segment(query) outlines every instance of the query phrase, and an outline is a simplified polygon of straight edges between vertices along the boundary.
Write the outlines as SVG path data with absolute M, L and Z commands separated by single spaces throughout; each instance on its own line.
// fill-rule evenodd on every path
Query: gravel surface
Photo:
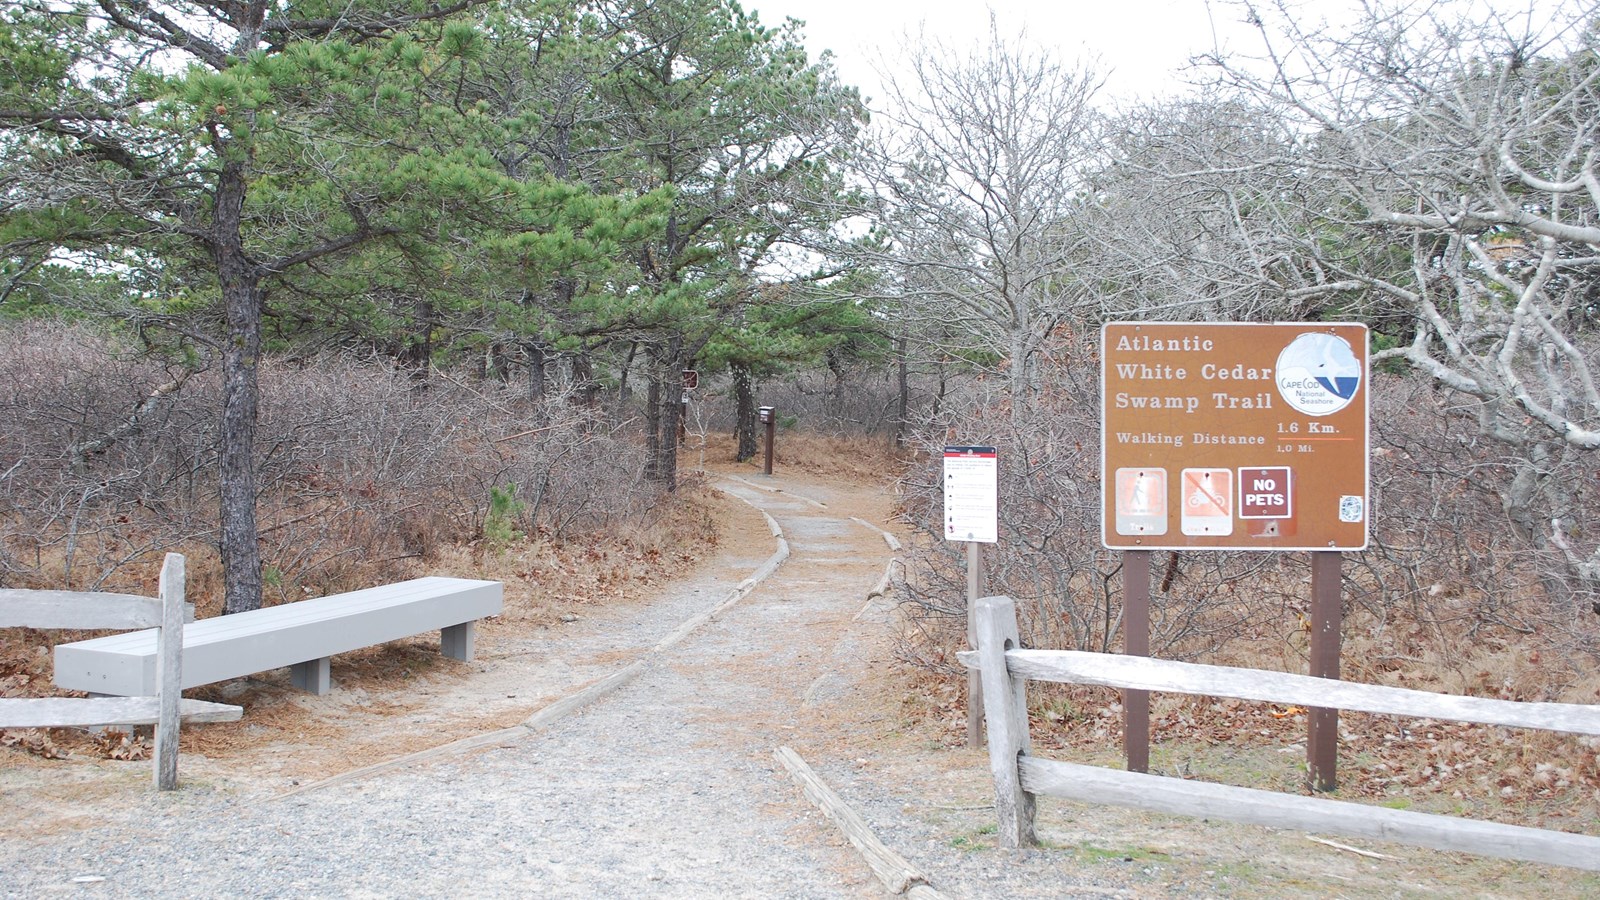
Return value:
M 184 751 L 180 792 L 159 795 L 146 789 L 149 762 L 66 764 L 36 761 L 0 769 L 8 815 L 0 823 L 0 896 L 249 897 L 539 896 L 544 897 L 885 897 L 885 889 L 774 758 L 775 748 L 789 745 L 859 813 L 882 841 L 928 875 L 932 888 L 950 897 L 1419 896 L 1436 893 L 1432 856 L 1389 847 L 1390 863 L 1344 854 L 1291 834 L 1063 804 L 1040 805 L 1044 849 L 1014 853 L 995 849 L 986 753 L 951 746 L 960 723 L 934 736 L 901 714 L 887 603 L 867 601 L 891 554 L 871 522 L 885 522 L 888 499 L 871 489 L 812 478 L 723 478 L 720 487 L 774 517 L 792 555 L 747 596 L 668 649 L 650 649 L 685 622 L 723 603 L 769 559 L 775 544 L 759 514 L 749 509 L 717 557 L 646 605 L 597 611 L 552 633 L 485 629 L 479 661 L 397 685 L 340 686 L 326 697 L 293 696 L 303 709 L 341 725 L 347 740 L 390 739 L 404 765 L 368 772 L 371 756 L 320 733 L 219 758 Z M 642 660 L 638 677 L 572 715 L 536 729 L 510 727 L 557 700 Z M 444 743 L 448 715 L 481 714 L 479 733 L 507 732 L 501 747 L 409 758 L 405 753 Z M 1519 869 L 1473 861 L 1456 882 L 1470 894 L 1517 894 Z M 367 707 L 386 703 L 401 712 L 375 716 Z
M 502 747 L 447 757 L 283 797 L 252 790 L 247 773 L 188 776 L 183 791 L 166 796 L 133 789 L 111 801 L 123 807 L 88 828 L 58 829 L 40 840 L 17 834 L 0 852 L 0 890 L 12 897 L 89 890 L 115 896 L 322 896 L 487 895 L 841 897 L 883 896 L 882 889 L 774 762 L 772 750 L 797 736 L 792 713 L 807 701 L 849 689 L 846 676 L 814 671 L 814 661 L 827 658 L 888 558 L 881 536 L 798 498 L 730 480 L 726 488 L 782 522 L 794 555 L 752 594 L 672 648 L 651 655 L 637 680 L 573 716 Z M 698 578 L 678 584 L 650 606 L 572 635 L 559 654 L 517 643 L 496 648 L 503 658 L 557 656 L 552 668 L 592 676 L 603 668 L 571 662 L 609 654 L 612 670 L 635 658 L 685 620 L 719 603 L 765 559 L 727 553 Z

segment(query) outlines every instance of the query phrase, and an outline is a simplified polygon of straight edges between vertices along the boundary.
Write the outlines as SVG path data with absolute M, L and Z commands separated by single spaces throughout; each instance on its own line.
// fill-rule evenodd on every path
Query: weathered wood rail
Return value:
M 1094 653 L 1021 649 L 1013 601 L 1004 596 L 983 598 L 977 602 L 977 650 L 961 653 L 962 662 L 980 669 L 1001 844 L 1012 849 L 1033 844 L 1036 797 L 1040 795 L 1168 813 L 1377 839 L 1446 850 L 1600 871 L 1600 837 L 1567 833 L 1044 760 L 1030 756 L 1025 683 L 1032 680 L 1184 693 L 1594 735 L 1600 735 L 1600 706 L 1502 701 L 1335 681 L 1291 674 Z
M 186 618 L 192 619 L 192 610 L 186 610 L 184 558 L 178 554 L 167 554 L 160 576 L 159 599 L 125 594 L 16 590 L 0 590 L 0 627 L 23 627 L 43 629 L 155 629 L 158 662 L 154 696 L 75 698 L 0 698 L 0 728 L 71 727 L 98 725 L 155 724 L 154 780 L 157 790 L 176 789 L 180 719 L 195 722 L 235 721 L 242 717 L 242 707 L 181 698 L 183 629 Z

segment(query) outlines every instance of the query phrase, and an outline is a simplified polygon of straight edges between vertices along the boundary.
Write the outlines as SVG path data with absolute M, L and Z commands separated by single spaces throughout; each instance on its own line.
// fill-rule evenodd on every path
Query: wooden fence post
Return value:
M 167 553 L 159 580 L 159 595 L 162 602 L 162 625 L 158 632 L 157 663 L 158 719 L 155 732 L 154 751 L 155 786 L 157 790 L 174 790 L 177 786 L 177 763 L 179 744 L 179 708 L 182 684 L 181 669 L 185 590 L 185 559 L 181 554 Z
M 1007 596 L 984 597 L 977 601 L 977 644 L 992 774 L 995 782 L 995 807 L 998 820 L 998 835 L 1001 846 L 1010 849 L 1033 846 L 1037 843 L 1034 829 L 1035 799 L 1022 788 L 1018 758 L 1029 754 L 1028 720 L 1026 698 L 1026 679 L 1012 676 L 1008 670 L 1005 656 L 1006 650 L 1019 648 L 1020 640 L 1013 601 Z

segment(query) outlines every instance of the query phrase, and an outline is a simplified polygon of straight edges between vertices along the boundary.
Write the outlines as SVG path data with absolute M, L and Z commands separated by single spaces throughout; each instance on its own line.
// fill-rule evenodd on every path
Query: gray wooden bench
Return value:
M 294 687 L 322 695 L 331 690 L 330 659 L 333 655 L 437 630 L 441 632 L 441 653 L 454 659 L 473 659 L 476 620 L 502 612 L 502 585 L 498 582 L 429 576 L 405 582 L 295 602 L 198 621 L 184 629 L 182 687 L 189 688 L 289 666 Z M 135 632 L 56 646 L 54 680 L 58 686 L 101 694 L 132 696 L 146 692 L 155 680 L 156 635 L 152 632 Z
M 168 553 L 160 575 L 159 599 L 122 594 L 57 591 L 0 590 L 0 627 L 24 627 L 42 629 L 154 628 L 146 632 L 152 645 L 151 678 L 138 689 L 117 697 L 83 698 L 0 698 L 0 728 L 68 727 L 155 724 L 154 778 L 157 790 L 173 790 L 177 785 L 179 719 L 194 722 L 236 721 L 242 717 L 241 707 L 181 698 L 183 633 L 185 617 L 193 619 L 184 602 L 184 557 Z

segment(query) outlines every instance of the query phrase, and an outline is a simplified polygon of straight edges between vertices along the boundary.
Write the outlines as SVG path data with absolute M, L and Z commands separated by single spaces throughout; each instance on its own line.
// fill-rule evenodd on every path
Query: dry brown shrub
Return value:
M 1525 701 L 1600 703 L 1600 621 L 1553 560 L 1515 536 L 1496 497 L 1496 480 L 1508 477 L 1494 448 L 1475 436 L 1475 423 L 1449 412 L 1439 394 L 1411 380 L 1382 375 L 1373 380 L 1373 536 L 1369 551 L 1345 554 L 1343 675 L 1349 680 Z M 945 444 L 993 444 L 1000 455 L 1000 543 L 983 547 L 987 592 L 1017 599 L 1024 646 L 1120 651 L 1122 556 L 1100 547 L 1099 400 L 1095 372 L 1042 366 L 1043 385 L 1025 409 L 1014 409 L 1006 385 L 985 378 L 954 385 L 943 411 L 929 416 L 912 432 L 913 457 L 901 479 L 902 515 L 915 530 L 897 590 L 905 620 L 899 648 L 907 662 L 961 683 L 955 652 L 966 645 L 965 547 L 942 539 L 941 451 Z M 1343 717 L 1344 789 L 1358 795 L 1464 808 L 1494 818 L 1600 830 L 1600 781 L 1593 738 L 1350 714 Z M 1309 566 L 1305 553 L 1152 553 L 1152 649 L 1158 657 L 1303 673 L 1308 660 Z M 1305 710 L 1217 698 L 1157 695 L 1151 717 L 1158 763 L 1177 773 L 1296 790 L 1303 789 L 1304 755 L 1281 751 L 1305 739 Z M 1034 684 L 1029 689 L 1036 744 L 1098 759 L 1116 751 L 1122 734 L 1119 691 Z M 1251 759 L 1249 771 L 1230 773 L 1223 759 Z M 1591 509 L 1580 529 L 1600 528 L 1600 509 Z M 952 720 L 948 736 L 958 743 L 963 729 Z M 1088 359 L 1082 348 L 1067 348 L 1066 358 Z
M 1458 661 L 1465 647 L 1540 649 L 1545 661 L 1536 679 L 1550 695 L 1594 673 L 1600 662 L 1600 618 L 1558 573 L 1559 565 L 1507 529 L 1495 490 L 1498 459 L 1474 434 L 1474 423 L 1440 408 L 1439 395 L 1414 380 L 1381 375 L 1373 380 L 1372 540 L 1369 551 L 1345 554 L 1346 636 L 1367 636 L 1380 660 L 1418 659 L 1429 648 Z M 1110 651 L 1120 646 L 1122 555 L 1100 547 L 1099 398 L 1094 372 L 1082 366 L 1044 365 L 1041 385 L 1024 408 L 1014 408 L 1006 385 L 991 379 L 972 379 L 953 390 L 943 411 L 923 421 L 913 433 L 912 457 L 901 480 L 903 517 L 916 529 L 902 590 L 915 628 L 954 645 L 965 639 L 965 549 L 942 538 L 941 450 L 945 444 L 990 444 L 999 447 L 1001 543 L 985 548 L 986 590 L 1016 599 L 1025 644 Z M 1310 567 L 1304 554 L 1157 551 L 1153 554 L 1152 647 L 1162 657 L 1237 662 L 1241 656 L 1293 669 L 1304 664 L 1294 637 L 1308 612 Z M 1062 347 L 1054 359 L 1093 359 L 1083 347 Z
M 558 540 L 625 526 L 646 519 L 661 499 L 660 489 L 641 478 L 642 455 L 633 439 L 600 413 L 563 400 L 533 405 L 505 384 L 438 377 L 425 384 L 389 366 L 320 358 L 263 361 L 258 449 L 259 520 L 269 604 L 397 578 L 432 562 L 442 547 L 476 540 L 482 532 L 492 489 L 516 488 L 515 530 Z M 190 556 L 191 597 L 207 604 L 221 584 L 215 554 L 218 391 L 214 372 L 202 369 L 162 394 L 181 371 L 86 328 L 37 323 L 0 329 L 0 456 L 10 468 L 0 474 L 0 585 L 146 591 L 164 550 L 182 550 Z M 90 454 L 81 448 L 110 436 Z
M 269 604 L 436 573 L 505 579 L 510 608 L 526 602 L 526 617 L 547 618 L 566 604 L 623 600 L 690 564 L 716 542 L 706 492 L 691 479 L 673 498 L 641 477 L 643 454 L 630 434 L 603 412 L 557 398 L 535 405 L 504 384 L 439 375 L 425 384 L 394 368 L 331 359 L 264 360 L 258 464 L 261 541 Z M 34 322 L 0 331 L 0 586 L 153 593 L 164 551 L 187 554 L 187 593 L 202 618 L 221 613 L 222 571 L 214 543 L 216 531 L 217 383 L 205 368 L 152 401 L 178 370 L 87 328 Z M 92 633 L 0 629 L 0 694 L 26 696 L 50 695 L 49 646 Z M 519 505 L 509 512 L 508 530 L 522 536 L 503 546 L 483 539 L 492 490 L 514 485 Z M 339 660 L 377 678 L 390 676 L 400 647 Z M 53 736 L 87 753 L 125 751 L 91 745 L 76 731 Z M 73 449 L 107 434 L 116 437 L 90 454 Z
M 908 457 L 907 453 L 894 445 L 892 435 L 859 433 L 819 433 L 800 428 L 792 429 L 778 428 L 774 447 L 774 473 L 791 471 L 861 483 L 889 483 L 901 472 Z M 694 435 L 680 452 L 680 462 L 697 467 L 702 451 L 707 464 L 722 466 L 738 465 L 759 472 L 763 465 L 764 446 L 753 459 L 738 464 L 735 458 L 737 443 L 730 432 L 711 432 L 702 436 Z
M 892 369 L 861 363 L 841 363 L 834 369 L 789 371 L 756 385 L 757 403 L 777 408 L 783 428 L 817 435 L 850 436 L 891 434 L 896 430 L 899 399 L 897 383 Z M 703 410 L 713 430 L 732 431 L 732 390 L 724 378 L 715 379 L 703 378 L 695 410 Z

